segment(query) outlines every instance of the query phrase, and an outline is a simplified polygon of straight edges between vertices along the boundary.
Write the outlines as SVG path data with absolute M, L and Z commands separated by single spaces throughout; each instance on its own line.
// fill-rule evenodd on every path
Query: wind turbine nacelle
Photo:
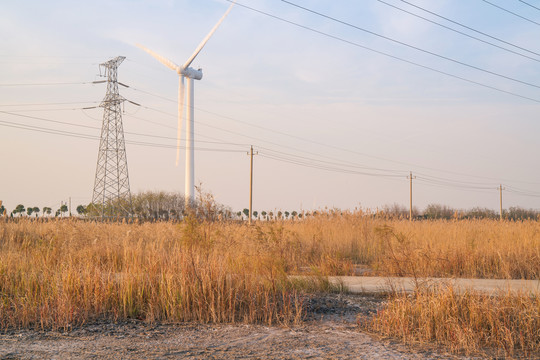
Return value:
M 201 80 L 203 76 L 203 74 L 201 70 L 200 69 L 196 70 L 190 67 L 184 69 L 182 69 L 181 74 L 189 78 L 197 80 Z

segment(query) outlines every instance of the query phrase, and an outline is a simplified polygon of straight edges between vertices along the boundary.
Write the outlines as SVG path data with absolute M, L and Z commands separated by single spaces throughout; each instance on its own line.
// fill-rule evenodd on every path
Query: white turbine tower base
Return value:
M 194 200 L 194 152 L 194 80 L 190 78 L 188 79 L 187 94 L 187 100 L 189 108 L 187 112 L 186 141 L 186 163 L 185 186 L 185 195 L 188 202 Z
M 229 13 L 234 5 L 233 2 L 225 13 L 199 45 L 194 52 L 182 66 L 178 65 L 166 58 L 139 44 L 136 45 L 151 55 L 163 64 L 172 70 L 176 71 L 179 76 L 178 105 L 178 119 L 177 142 L 176 167 L 178 166 L 180 154 L 180 145 L 184 112 L 184 102 L 186 95 L 188 106 L 186 120 L 186 152 L 185 175 L 185 190 L 186 206 L 188 206 L 195 200 L 194 167 L 195 167 L 194 160 L 194 80 L 201 80 L 203 75 L 202 70 L 191 68 L 190 65 Z M 185 78 L 187 78 L 187 95 L 185 89 Z

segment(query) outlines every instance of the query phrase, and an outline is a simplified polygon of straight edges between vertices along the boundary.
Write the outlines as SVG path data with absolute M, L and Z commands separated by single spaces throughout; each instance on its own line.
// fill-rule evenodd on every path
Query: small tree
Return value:
M 286 211 L 284 212 L 285 218 L 288 218 L 290 214 L 288 211 Z
M 36 215 L 36 219 L 37 218 L 40 211 L 40 208 L 38 207 L 34 207 L 33 209 L 33 213 L 37 214 Z
M 243 213 L 246 217 L 247 218 L 249 219 L 249 209 L 245 208 L 244 210 L 243 208 Z
M 28 207 L 26 210 L 28 216 L 30 217 L 32 215 L 33 211 L 33 207 Z
M 0 216 L 4 216 L 6 212 L 6 210 L 4 206 L 5 205 L 0 205 Z
M 253 217 L 256 218 L 258 217 L 258 212 L 257 211 L 253 211 Z
M 78 205 L 76 209 L 77 213 L 82 216 L 85 216 L 87 212 L 87 208 L 83 205 Z
M 19 213 L 21 217 L 22 215 L 25 211 L 25 209 L 24 205 L 20 204 L 16 206 L 15 210 L 13 210 L 14 215 L 15 214 Z
M 50 215 L 52 213 L 52 209 L 49 207 L 44 207 L 43 210 L 43 216 L 47 215 L 45 214 Z
M 62 215 L 68 211 L 68 206 L 64 204 L 62 205 L 61 206 L 59 210 Z
M 278 211 L 277 215 L 278 219 L 281 219 L 283 214 L 281 211 Z
M 298 212 L 296 211 L 292 211 L 291 215 L 292 215 L 293 218 L 296 218 L 298 214 Z
M 263 210 L 261 213 L 262 216 L 264 217 L 262 218 L 268 220 L 267 216 L 266 218 L 267 212 Z

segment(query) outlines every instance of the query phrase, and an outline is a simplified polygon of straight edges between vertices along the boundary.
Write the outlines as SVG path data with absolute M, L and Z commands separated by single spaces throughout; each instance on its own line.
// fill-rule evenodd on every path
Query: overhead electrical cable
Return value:
M 460 76 L 456 75 L 425 65 L 390 54 L 382 51 L 377 50 L 343 38 L 297 23 L 245 5 L 235 2 L 239 6 L 264 15 L 278 20 L 304 29 L 339 41 L 351 45 L 388 57 L 422 68 L 457 79 L 486 88 L 510 95 L 535 102 L 540 104 L 540 100 L 492 86 Z M 233 2 L 233 0 L 225 0 L 229 2 Z
M 96 130 L 101 130 L 100 127 L 91 126 L 87 125 L 77 124 L 61 121 L 26 115 L 9 112 L 4 111 L 0 111 L 0 113 L 9 115 L 22 117 L 31 119 L 36 120 L 59 124 L 91 129 Z M 125 134 L 139 136 L 172 140 L 177 141 L 176 137 L 172 137 L 156 135 L 145 134 L 134 132 L 124 131 Z M 205 141 L 199 141 L 199 142 L 220 144 L 223 145 L 233 145 L 238 146 L 244 144 L 240 144 L 228 142 L 223 142 L 211 141 L 213 142 Z
M 213 140 L 211 141 L 196 140 L 196 142 L 201 143 L 213 143 L 231 145 L 246 147 L 252 145 L 247 143 L 237 143 L 227 142 L 221 139 L 216 138 L 205 135 L 195 132 L 196 137 L 201 137 Z M 166 128 L 176 130 L 176 127 L 171 126 L 167 125 L 154 121 L 145 119 L 129 114 L 124 113 L 124 117 L 136 119 L 141 121 L 146 122 Z M 80 109 L 85 116 L 92 120 L 98 122 L 102 122 L 102 119 L 98 119 L 91 116 L 87 114 L 85 109 Z M 185 141 L 185 137 L 180 139 Z M 178 138 L 170 138 L 176 140 Z M 246 150 L 241 150 L 244 151 Z
M 531 60 L 538 62 L 540 62 L 540 59 L 530 56 L 524 54 L 496 44 L 472 35 L 466 33 L 445 25 L 422 16 L 382 0 L 376 0 L 379 2 L 393 8 L 433 24 L 466 37 L 470 38 L 497 48 Z M 536 54 L 533 52 L 527 51 L 532 54 Z M 519 46 L 511 45 L 517 48 Z M 537 55 L 540 56 L 540 54 Z
M 535 9 L 540 11 L 540 8 L 529 3 L 525 1 L 521 0 L 518 0 L 524 4 L 529 6 Z
M 36 126 L 27 125 L 0 120 L 0 126 L 10 127 L 15 128 L 33 131 L 42 133 L 46 133 L 65 136 L 99 141 L 101 137 L 97 136 L 60 130 L 59 130 Z M 144 142 L 129 140 L 125 140 L 126 144 L 129 144 L 143 146 L 174 149 L 178 148 L 176 145 L 169 145 L 156 143 Z M 214 148 L 206 148 L 196 147 L 195 149 L 202 151 L 228 152 L 243 153 L 246 151 L 244 150 L 218 149 Z M 184 149 L 187 147 L 181 145 L 179 148 Z
M 431 180 L 438 181 L 451 181 L 455 183 L 459 183 L 465 186 L 486 186 L 485 182 L 482 183 L 478 182 L 467 181 L 455 180 L 449 180 L 448 178 L 444 178 L 422 173 L 416 171 L 415 174 L 418 178 L 423 178 L 429 181 Z M 496 183 L 501 179 L 492 179 L 493 181 L 493 186 L 496 186 Z
M 67 85 L 79 85 L 83 84 L 84 85 L 89 84 L 93 84 L 93 82 L 58 82 L 54 83 L 12 83 L 0 84 L 0 87 L 8 87 L 29 86 L 48 86 Z
M 35 112 L 39 112 L 58 111 L 72 111 L 81 110 L 81 108 L 41 108 L 39 109 L 10 109 L 9 111 L 12 113 L 20 113 Z
M 197 107 L 194 107 L 194 109 L 225 119 L 244 124 L 256 128 L 271 132 L 298 140 L 313 144 L 318 145 L 353 154 L 371 158 L 378 160 L 382 160 L 403 165 L 412 165 L 414 164 L 404 163 L 381 157 L 367 154 L 338 146 L 332 145 L 298 136 L 286 133 L 282 131 L 276 130 L 266 127 L 250 123 L 250 122 L 241 120 L 228 116 L 220 114 Z M 138 89 L 132 88 L 137 91 L 140 91 L 153 96 L 158 97 L 171 102 L 175 102 L 177 101 L 163 96 Z M 249 137 L 249 136 L 228 130 L 227 131 L 242 136 Z M 177 115 L 169 113 L 161 112 L 172 117 Z M 159 111 L 157 109 L 146 107 L 148 110 Z M 264 140 L 254 138 L 252 138 L 260 141 L 267 142 Z M 224 129 L 212 126 L 213 127 L 225 131 Z M 299 151 L 303 151 L 295 148 L 291 148 Z M 275 146 L 280 144 L 271 143 Z M 204 125 L 211 126 L 207 124 L 203 123 Z M 189 103 L 185 106 L 189 107 Z M 334 160 L 336 158 L 330 158 Z
M 346 162 L 331 162 L 287 153 L 267 148 L 262 148 L 259 154 L 263 157 L 282 162 L 300 166 L 339 173 L 398 179 L 401 178 L 405 179 L 403 171 L 377 168 L 359 165 L 351 165 Z M 431 186 L 451 188 L 468 191 L 495 191 L 495 186 L 476 183 L 449 180 L 441 178 L 417 176 L 417 181 Z M 0 120 L 0 126 L 15 128 L 37 132 L 93 140 L 100 140 L 98 136 L 31 125 L 16 123 Z M 125 143 L 133 145 L 160 148 L 176 149 L 178 146 L 165 144 L 128 140 Z M 508 191 L 515 194 L 525 196 L 540 197 L 540 193 L 536 193 L 531 191 L 508 186 Z M 215 148 L 195 147 L 200 151 L 240 153 L 246 152 L 244 150 L 222 149 Z M 96 129 L 98 128 L 83 125 L 66 123 L 48 119 L 41 119 L 58 123 Z M 134 133 L 125 133 L 132 135 L 141 135 L 175 140 L 175 138 L 142 134 Z M 224 144 L 219 142 L 206 142 L 211 143 Z M 180 146 L 181 149 L 185 149 L 185 146 Z M 10 114 L 18 116 L 21 114 Z M 9 113 L 1 111 L 0 113 Z
M 301 6 L 292 2 L 285 0 L 281 0 L 282 2 L 311 13 L 338 23 L 367 33 L 404 46 L 457 64 L 492 75 L 529 86 L 537 88 L 540 88 L 540 86 L 532 83 L 514 78 L 489 70 L 473 65 L 424 49 L 392 38 L 369 30 L 322 13 L 306 7 Z
M 427 183 L 437 184 L 440 185 L 458 188 L 468 189 L 475 190 L 494 190 L 495 188 L 494 186 L 490 186 L 486 185 L 482 186 L 478 185 L 475 186 L 471 185 L 465 185 L 460 183 L 456 183 L 449 181 L 445 181 L 429 179 L 424 177 L 416 176 L 416 180 L 421 180 Z
M 13 107 L 32 106 L 49 106 L 64 105 L 85 104 L 98 104 L 101 102 L 97 101 L 90 101 L 88 102 L 67 102 L 47 103 L 28 103 L 8 104 L 0 104 L 0 107 Z
M 491 193 L 495 191 L 494 189 L 488 189 L 490 190 L 484 189 L 475 189 L 459 187 L 456 188 L 451 186 L 438 184 L 434 183 L 426 182 L 425 181 L 420 179 L 421 180 L 417 180 L 417 183 L 420 183 L 426 186 L 445 189 L 452 188 L 455 190 L 462 191 L 478 193 L 480 192 L 483 193 Z
M 396 175 L 392 175 L 377 173 L 370 173 L 368 172 L 349 169 L 342 168 L 337 166 L 333 166 L 320 164 L 297 160 L 285 157 L 278 156 L 259 152 L 259 156 L 283 162 L 300 166 L 312 168 L 322 170 L 342 173 L 349 174 L 362 175 L 376 177 L 384 177 L 399 178 L 403 178 L 403 176 Z
M 517 17 L 527 21 L 534 24 L 539 25 L 540 25 L 540 23 L 530 19 L 511 11 L 498 5 L 486 0 L 481 0 L 488 4 L 499 9 L 503 11 L 511 14 Z
M 222 140 L 214 137 L 212 137 L 195 132 L 194 134 L 198 137 L 209 138 L 207 139 L 211 139 L 214 141 L 206 141 L 196 140 L 196 142 L 202 142 L 215 143 L 231 145 L 238 146 L 247 147 L 251 145 L 251 143 L 247 143 L 227 142 Z M 132 118 L 145 122 L 171 129 L 176 130 L 176 128 L 172 126 L 165 125 L 154 121 L 145 119 L 131 115 L 123 115 L 129 117 L 127 118 Z M 181 138 L 181 140 L 186 140 L 185 138 Z M 170 138 L 175 140 L 178 138 Z
M 326 165 L 336 165 L 354 168 L 361 169 L 365 169 L 374 171 L 378 171 L 391 173 L 393 174 L 389 176 L 394 176 L 401 177 L 407 174 L 404 170 L 387 169 L 370 167 L 363 165 L 348 162 L 338 161 L 339 162 L 333 161 L 333 162 L 311 158 L 303 156 L 288 153 L 267 148 L 260 146 L 257 147 L 259 153 L 265 153 L 269 155 L 278 156 L 286 156 L 294 159 L 298 161 L 311 161 L 320 163 Z M 266 153 L 266 151 L 270 153 Z
M 495 179 L 488 177 L 475 175 L 423 166 L 416 164 L 394 160 L 378 156 L 372 155 L 337 146 L 330 145 L 320 142 L 314 141 L 294 135 L 288 135 L 300 140 L 331 148 L 345 152 L 378 160 L 381 160 L 400 165 L 404 165 L 410 167 L 418 168 L 455 175 L 498 181 L 502 180 L 512 182 L 535 184 L 534 183 L 505 179 Z M 280 144 L 253 137 L 226 129 L 221 128 L 199 121 L 202 125 L 226 132 L 241 136 L 252 140 L 256 140 L 296 151 L 313 155 L 331 160 L 337 160 L 339 159 L 318 154 L 293 147 Z M 195 109 L 226 119 L 242 123 L 276 133 L 281 134 L 281 132 L 276 130 L 252 124 L 248 122 L 233 118 L 229 116 L 223 115 L 196 107 Z M 165 96 L 134 88 L 130 88 L 164 100 L 172 102 L 176 102 L 176 101 Z M 143 108 L 161 113 L 168 116 L 176 118 L 176 114 L 169 113 L 152 107 L 143 106 Z M 260 144 L 258 148 L 262 148 Z
M 405 0 L 400 0 L 400 1 L 430 14 L 462 27 L 490 38 L 501 42 L 519 49 L 530 53 L 535 55 L 540 56 L 540 53 L 535 52 L 525 48 L 504 40 L 468 26 L 441 15 Z M 376 0 L 379 1 L 381 0 Z
M 336 160 L 336 158 L 326 156 L 293 147 L 291 146 L 285 145 L 257 137 L 247 135 L 228 129 L 227 129 L 206 123 L 198 119 L 198 124 L 218 130 L 224 132 L 232 134 L 246 138 L 251 140 L 255 140 L 260 142 L 269 144 L 296 151 L 329 159 Z M 144 108 L 165 114 L 175 118 L 176 115 L 170 113 L 164 112 L 160 110 L 149 107 L 143 106 Z
M 525 195 L 540 197 L 540 192 L 530 191 L 532 190 L 522 189 L 518 188 L 507 185 L 505 185 L 507 191 L 508 191 Z

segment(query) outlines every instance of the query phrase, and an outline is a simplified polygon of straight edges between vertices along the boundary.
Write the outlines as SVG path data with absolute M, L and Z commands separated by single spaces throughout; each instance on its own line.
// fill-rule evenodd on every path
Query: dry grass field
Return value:
M 328 212 L 302 220 L 274 221 L 258 221 L 252 226 L 237 222 L 210 222 L 190 218 L 180 223 L 171 222 L 130 224 L 88 222 L 77 220 L 0 222 L 0 329 L 20 328 L 63 329 L 99 320 L 141 319 L 148 322 L 178 322 L 291 324 L 301 322 L 305 311 L 303 292 L 332 291 L 325 275 L 352 275 L 359 264 L 371 274 L 407 276 L 462 277 L 517 279 L 540 279 L 540 222 L 500 222 L 491 220 L 415 221 L 381 219 L 359 213 L 336 214 Z M 397 294 L 389 300 L 386 310 L 375 316 L 371 328 L 383 334 L 418 340 L 458 341 L 460 345 L 451 345 L 456 349 L 473 351 L 482 346 L 499 346 L 510 354 L 513 350 L 538 351 L 540 340 L 540 322 L 527 321 L 531 317 L 538 319 L 540 303 L 537 297 L 508 295 L 495 299 L 471 293 L 462 298 L 442 290 L 436 293 L 417 293 L 413 298 Z M 432 334 L 413 334 L 426 320 L 432 332 L 450 334 L 450 340 L 436 337 Z M 316 275 L 312 280 L 292 280 L 286 275 L 308 273 Z M 390 333 L 385 324 L 398 324 L 403 333 Z M 479 317 L 485 309 L 502 308 L 485 319 Z M 482 338 L 499 340 L 472 343 L 476 333 L 483 333 Z M 436 313 L 435 308 L 440 309 L 459 320 L 449 322 L 447 317 Z M 493 334 L 500 326 L 499 322 L 514 325 L 505 327 L 507 333 Z M 449 330 L 438 326 L 454 326 Z
M 473 354 L 489 349 L 498 356 L 511 357 L 540 358 L 540 294 L 517 294 L 500 292 L 495 296 L 472 292 L 458 293 L 451 287 L 442 287 L 437 289 L 421 289 L 412 294 L 393 294 L 385 307 L 377 312 L 377 315 L 362 324 L 364 328 L 379 334 L 400 338 L 405 342 L 428 343 L 437 343 L 449 347 L 453 352 Z

